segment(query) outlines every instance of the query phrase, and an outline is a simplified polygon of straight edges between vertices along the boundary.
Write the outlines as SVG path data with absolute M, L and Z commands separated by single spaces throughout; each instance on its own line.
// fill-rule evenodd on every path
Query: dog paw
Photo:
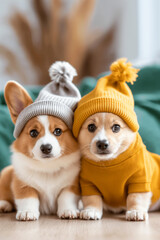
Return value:
M 93 220 L 98 220 L 102 218 L 102 212 L 99 211 L 99 210 L 92 208 L 88 209 L 90 208 L 83 210 L 80 212 L 80 217 L 81 219 L 90 220 L 90 219 Z
M 140 210 L 130 210 L 132 211 L 127 211 L 126 214 L 126 220 L 131 221 L 143 221 L 148 219 L 148 213 L 146 211 Z
M 4 213 L 11 212 L 13 209 L 13 207 L 11 203 L 5 200 L 0 200 L 0 213 Z
M 58 211 L 57 215 L 58 215 L 59 218 L 66 219 L 66 218 L 69 219 L 74 219 L 79 218 L 79 210 L 77 209 L 66 209 Z
M 31 221 L 38 220 L 40 214 L 39 211 L 18 211 L 16 215 L 16 219 L 20 221 Z

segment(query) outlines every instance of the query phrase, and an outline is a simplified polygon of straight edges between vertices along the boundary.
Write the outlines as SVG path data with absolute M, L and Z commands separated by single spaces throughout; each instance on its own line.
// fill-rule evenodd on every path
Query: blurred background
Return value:
M 135 84 L 130 86 L 134 96 L 135 104 L 135 111 L 137 115 L 140 126 L 140 134 L 149 151 L 160 154 L 159 141 L 160 143 L 160 126 L 159 122 L 160 116 L 160 11 L 160 0 L 2 0 L 0 7 L 0 115 L 0 170 L 5 166 L 10 164 L 10 146 L 14 139 L 13 134 L 14 126 L 11 120 L 5 101 L 3 91 L 5 85 L 8 80 L 15 80 L 25 86 L 33 100 L 37 97 L 42 85 L 47 84 L 50 80 L 48 73 L 48 69 L 52 63 L 58 60 L 64 60 L 70 62 L 77 70 L 79 76 L 73 80 L 77 83 L 82 96 L 86 94 L 94 88 L 99 77 L 104 75 L 109 69 L 110 64 L 118 58 L 125 57 L 141 70 L 138 74 L 139 76 Z
M 0 13 L 0 88 L 2 90 L 7 80 L 13 79 L 25 85 L 42 85 L 49 82 L 48 69 L 51 64 L 57 60 L 65 60 L 70 62 L 78 71 L 78 76 L 75 80 L 76 84 L 85 76 L 96 76 L 102 72 L 109 70 L 110 63 L 117 58 L 122 57 L 126 57 L 136 65 L 146 65 L 151 63 L 160 62 L 160 0 L 62 0 L 6 0 L 1 2 Z

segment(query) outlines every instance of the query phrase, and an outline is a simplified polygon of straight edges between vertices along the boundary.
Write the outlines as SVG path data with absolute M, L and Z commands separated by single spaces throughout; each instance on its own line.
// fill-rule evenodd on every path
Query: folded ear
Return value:
M 34 102 L 32 100 L 31 98 L 27 92 L 21 85 L 14 81 L 9 81 L 6 85 L 4 93 L 5 99 L 10 112 L 11 118 L 14 124 L 15 124 L 18 116 L 23 109 Z

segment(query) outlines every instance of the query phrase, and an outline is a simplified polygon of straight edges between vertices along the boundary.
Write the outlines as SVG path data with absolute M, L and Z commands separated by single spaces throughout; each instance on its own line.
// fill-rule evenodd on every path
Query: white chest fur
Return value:
M 76 152 L 71 154 L 48 162 L 44 163 L 31 159 L 20 153 L 14 152 L 12 158 L 13 165 L 17 176 L 20 180 L 24 182 L 28 185 L 34 188 L 38 191 L 39 195 L 40 205 L 40 212 L 43 214 L 49 214 L 56 213 L 57 207 L 57 199 L 62 189 L 68 186 L 71 186 L 79 172 L 80 168 L 80 160 L 79 162 L 80 156 L 79 151 Z

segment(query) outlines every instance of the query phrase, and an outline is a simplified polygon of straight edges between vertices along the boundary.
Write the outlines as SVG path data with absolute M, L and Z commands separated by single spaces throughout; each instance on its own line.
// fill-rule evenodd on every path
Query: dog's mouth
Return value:
M 43 154 L 41 157 L 45 159 L 45 158 L 49 158 L 47 159 L 52 158 L 53 158 L 53 154 Z
M 106 151 L 97 151 L 96 154 L 99 155 L 103 155 L 101 156 L 110 154 L 112 153 L 108 150 L 104 150 Z

